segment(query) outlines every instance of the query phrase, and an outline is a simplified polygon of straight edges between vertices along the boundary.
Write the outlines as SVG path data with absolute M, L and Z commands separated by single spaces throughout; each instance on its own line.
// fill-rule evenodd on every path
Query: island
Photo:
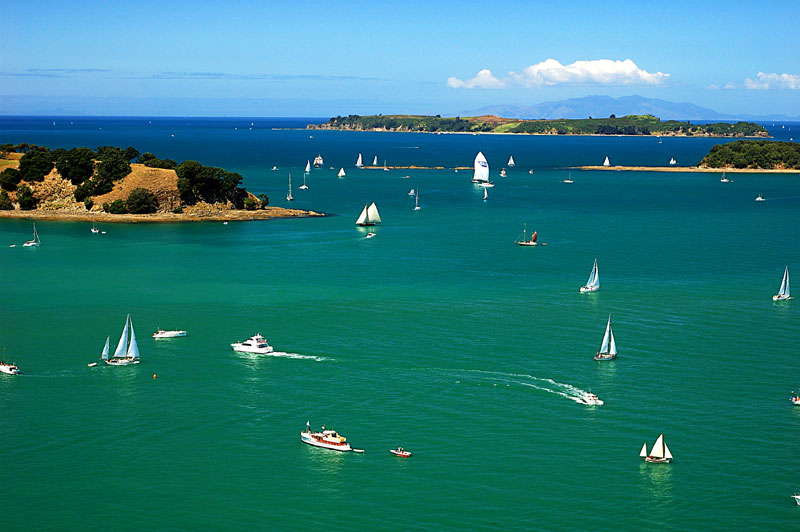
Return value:
M 24 143 L 0 145 L 0 217 L 17 217 L 62 220 L 92 220 L 114 222 L 161 222 L 259 220 L 278 218 L 325 216 L 318 212 L 269 206 L 269 198 L 264 194 L 254 195 L 241 186 L 242 175 L 219 168 L 205 166 L 196 161 L 177 162 L 169 159 L 160 159 L 151 153 L 141 153 L 133 147 L 124 148 L 102 146 L 94 150 L 85 147 L 53 150 L 43 147 Z
M 323 129 L 353 131 L 387 131 L 445 133 L 487 133 L 553 135 L 609 135 L 709 137 L 769 137 L 768 132 L 761 125 L 749 122 L 694 124 L 688 121 L 662 120 L 652 115 L 629 115 L 618 118 L 613 114 L 608 118 L 524 120 L 498 117 L 493 115 L 466 117 L 444 118 L 440 116 L 406 115 L 374 115 L 368 116 L 350 115 L 334 117 L 322 124 L 308 124 L 306 129 Z

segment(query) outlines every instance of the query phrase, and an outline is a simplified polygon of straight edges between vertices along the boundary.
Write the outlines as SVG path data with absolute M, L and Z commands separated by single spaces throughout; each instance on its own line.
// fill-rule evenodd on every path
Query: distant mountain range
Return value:
M 598 95 L 592 95 L 580 98 L 573 98 L 560 101 L 544 102 L 532 105 L 494 105 L 462 112 L 457 116 L 477 116 L 489 114 L 509 118 L 532 119 L 556 119 L 563 118 L 572 119 L 593 117 L 594 118 L 606 118 L 613 114 L 617 116 L 650 114 L 662 119 L 695 120 L 795 120 L 799 118 L 780 115 L 757 116 L 753 115 L 734 115 L 722 113 L 686 102 L 675 102 L 638 96 L 628 96 L 616 98 Z

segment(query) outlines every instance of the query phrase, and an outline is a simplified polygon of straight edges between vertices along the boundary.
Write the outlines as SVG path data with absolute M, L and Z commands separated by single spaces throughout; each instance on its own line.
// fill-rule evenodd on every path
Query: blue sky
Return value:
M 340 114 L 401 113 L 449 114 L 493 104 L 529 104 L 595 94 L 614 96 L 634 95 L 689 102 L 725 113 L 800 115 L 800 5 L 797 1 L 655 2 L 630 1 L 538 2 L 407 1 L 403 2 L 185 2 L 181 1 L 77 2 L 53 1 L 6 5 L 0 41 L 0 114 L 185 115 L 228 116 L 330 116 Z

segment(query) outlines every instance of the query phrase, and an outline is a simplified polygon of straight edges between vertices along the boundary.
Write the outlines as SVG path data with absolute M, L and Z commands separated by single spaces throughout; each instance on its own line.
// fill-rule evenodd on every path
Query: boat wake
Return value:
M 486 380 L 498 380 L 501 384 L 523 386 L 532 388 L 557 395 L 580 404 L 584 403 L 589 392 L 567 383 L 561 383 L 549 378 L 543 378 L 525 374 L 517 374 L 479 370 L 466 370 L 470 373 L 485 376 Z
M 283 352 L 274 351 L 260 356 L 267 356 L 284 358 L 312 360 L 320 362 L 330 359 L 323 357 L 308 355 L 304 355 L 296 353 Z

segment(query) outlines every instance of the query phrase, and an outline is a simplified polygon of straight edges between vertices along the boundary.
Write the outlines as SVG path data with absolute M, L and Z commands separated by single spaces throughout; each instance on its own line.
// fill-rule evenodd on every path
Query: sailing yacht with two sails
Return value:
M 369 206 L 365 205 L 361 213 L 355 223 L 359 226 L 373 226 L 382 222 L 381 218 L 376 205 L 373 201 Z
M 583 293 L 593 292 L 599 290 L 600 287 L 599 280 L 598 268 L 597 259 L 595 259 L 591 272 L 586 284 L 580 288 L 580 292 Z
M 789 276 L 788 269 L 788 264 L 785 269 L 785 270 L 778 294 L 777 294 L 772 297 L 773 301 L 783 301 L 791 299 L 790 290 Z
M 137 342 L 130 314 L 127 314 L 126 321 L 122 333 L 114 353 L 109 358 L 109 338 L 107 337 L 106 343 L 101 358 L 107 365 L 114 366 L 123 366 L 140 363 L 140 356 Z
M 607 361 L 616 358 L 617 354 L 617 350 L 614 336 L 611 324 L 611 317 L 609 314 L 607 325 L 600 348 L 593 359 L 599 361 Z

